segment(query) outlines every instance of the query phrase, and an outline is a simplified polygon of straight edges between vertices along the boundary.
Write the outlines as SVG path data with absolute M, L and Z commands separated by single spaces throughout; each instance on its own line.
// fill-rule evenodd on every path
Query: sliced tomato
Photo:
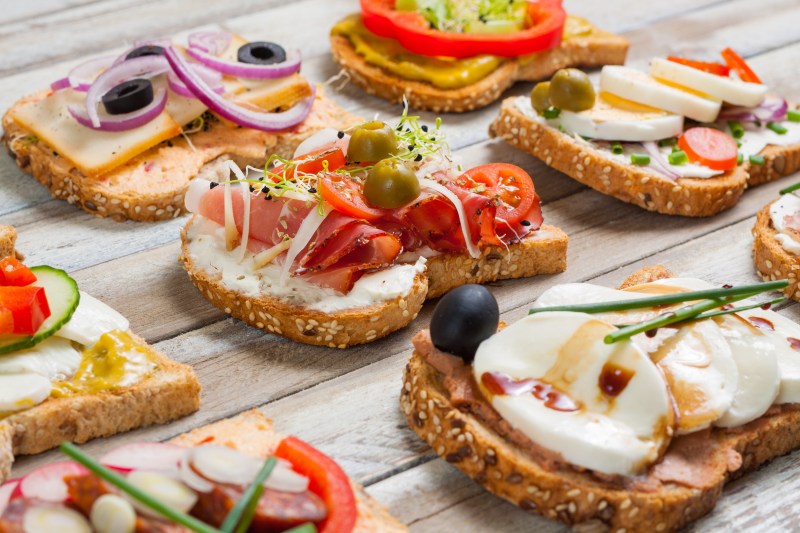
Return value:
M 369 221 L 379 220 L 386 214 L 385 210 L 374 208 L 369 206 L 359 184 L 345 176 L 333 173 L 321 173 L 318 177 L 317 188 L 323 199 L 329 203 L 336 210 L 346 215 Z
M 287 437 L 281 441 L 275 453 L 276 457 L 288 460 L 292 465 L 294 470 L 310 479 L 309 489 L 325 501 L 328 512 L 328 516 L 319 527 L 319 533 L 350 533 L 354 528 L 357 517 L 356 499 L 349 480 L 338 464 L 329 457 L 305 442 L 293 437 Z
M 516 57 L 558 47 L 561 43 L 566 15 L 560 0 L 540 0 L 528 3 L 528 26 L 525 30 L 504 34 L 477 34 L 448 32 L 432 29 L 421 13 L 411 11 L 407 12 L 394 10 L 396 0 L 361 0 L 362 17 L 364 25 L 372 32 L 380 36 L 395 39 L 405 48 L 414 53 L 427 56 L 443 56 L 457 58 L 463 58 L 486 54 L 508 57 Z
M 678 146 L 684 151 L 691 162 L 700 164 L 715 170 L 730 170 L 736 167 L 737 163 L 738 149 L 736 142 L 730 135 L 716 129 L 707 127 L 695 127 L 687 130 L 678 138 Z
M 512 225 L 519 223 L 528 216 L 534 204 L 538 204 L 538 198 L 531 177 L 522 169 L 514 165 L 503 163 L 496 163 L 479 166 L 469 170 L 456 179 L 455 183 L 461 187 L 498 201 L 496 216 Z
M 742 81 L 761 84 L 761 80 L 749 66 L 743 58 L 730 48 L 726 48 L 721 53 L 722 56 L 726 63 L 732 70 L 736 71 Z
M 730 67 L 717 62 L 708 62 L 700 61 L 674 56 L 668 56 L 667 60 L 687 66 L 706 72 L 725 77 L 729 76 L 730 72 Z
M 316 174 L 325 171 L 333 172 L 345 166 L 346 162 L 345 154 L 341 147 L 334 145 L 321 148 L 296 158 L 297 164 L 288 166 L 288 176 L 286 171 L 287 165 L 279 165 L 270 171 L 271 173 L 285 178 L 290 179 L 295 169 L 299 172 L 310 174 Z
M 7 309 L 12 313 L 14 324 L 13 334 L 33 335 L 51 314 L 45 293 L 44 287 L 29 286 L 21 287 L 13 286 L 0 287 L 0 307 Z
M 27 267 L 14 257 L 10 256 L 0 260 L 0 285 L 5 286 L 23 286 L 31 284 L 37 280 L 36 276 Z
M 14 332 L 14 322 L 13 313 L 8 309 L 4 307 L 0 307 L 0 335 L 13 334 Z

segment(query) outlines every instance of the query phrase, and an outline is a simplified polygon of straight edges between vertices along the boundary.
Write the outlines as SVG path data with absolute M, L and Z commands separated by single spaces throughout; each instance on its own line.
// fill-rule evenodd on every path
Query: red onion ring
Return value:
M 762 122 L 777 121 L 785 119 L 786 113 L 788 108 L 788 104 L 786 100 L 776 95 L 768 95 L 765 99 L 759 106 L 751 107 L 734 106 L 725 108 L 720 112 L 718 120 L 736 120 L 750 122 Z
M 189 65 L 210 87 L 215 93 L 220 94 L 225 93 L 225 88 L 222 84 L 222 75 L 218 72 L 203 66 L 204 65 L 194 63 Z M 181 96 L 189 98 L 196 98 L 196 95 L 190 90 L 186 86 L 175 74 L 174 72 L 170 71 L 167 76 L 169 86 L 172 91 Z
M 315 89 L 312 85 L 312 95 L 284 112 L 278 113 L 258 112 L 237 105 L 215 93 L 211 89 L 195 72 L 181 55 L 171 46 L 165 50 L 165 56 L 176 75 L 211 111 L 242 126 L 265 131 L 278 131 L 288 129 L 302 122 L 309 114 L 315 98 Z
M 68 87 L 80 92 L 84 92 L 88 91 L 92 84 L 94 79 L 101 70 L 111 66 L 115 56 L 102 56 L 100 57 L 91 59 L 78 65 L 71 70 L 66 78 L 59 79 L 51 84 L 51 90 L 57 91 Z
M 142 56 L 125 61 L 113 66 L 98 76 L 87 92 L 86 99 L 86 111 L 94 129 L 99 129 L 101 125 L 97 107 L 103 95 L 120 83 L 138 77 L 150 77 L 169 71 L 169 66 L 164 56 Z
M 280 63 L 268 65 L 259 65 L 228 61 L 218 58 L 199 49 L 190 47 L 187 51 L 187 54 L 206 66 L 227 75 L 251 79 L 273 79 L 286 77 L 300 70 L 301 63 L 301 59 L 299 51 L 293 50 L 287 54 L 287 59 Z
M 125 131 L 139 127 L 151 121 L 161 113 L 165 108 L 167 100 L 167 91 L 163 88 L 158 90 L 152 102 L 139 110 L 129 113 L 118 115 L 105 115 L 99 120 L 99 124 L 95 125 L 88 113 L 84 109 L 72 105 L 68 106 L 68 111 L 77 122 L 86 127 L 96 130 L 114 132 Z
M 192 33 L 188 37 L 188 44 L 190 48 L 198 49 L 214 56 L 218 55 L 228 48 L 232 37 L 231 33 L 224 32 L 200 31 Z
M 157 38 L 159 39 L 145 40 L 140 40 L 134 41 L 133 45 L 127 49 L 115 59 L 113 65 L 117 65 L 125 61 L 128 54 L 137 48 L 148 45 L 157 46 L 164 48 L 172 46 L 172 41 L 167 38 Z
M 661 152 L 656 142 L 650 141 L 640 143 L 648 153 L 650 155 L 655 168 L 658 172 L 673 180 L 683 177 L 671 169 L 668 161 Z

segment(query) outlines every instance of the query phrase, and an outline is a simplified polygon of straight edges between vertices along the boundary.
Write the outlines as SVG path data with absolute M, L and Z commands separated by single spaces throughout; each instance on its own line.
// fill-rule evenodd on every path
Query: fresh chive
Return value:
M 611 150 L 613 154 L 619 155 L 624 153 L 624 149 L 621 143 L 619 142 L 612 142 L 611 145 Z
M 741 165 L 743 163 L 744 157 L 742 153 L 740 151 L 737 155 L 737 165 Z
M 688 162 L 688 158 L 685 152 L 681 150 L 678 150 L 673 152 L 668 155 L 668 160 L 671 165 L 683 165 Z
M 545 119 L 553 119 L 557 118 L 560 114 L 560 109 L 555 107 L 550 107 L 546 109 L 545 109 L 542 114 Z
M 779 193 L 781 195 L 790 193 L 800 189 L 800 182 L 780 190 Z
M 786 134 L 788 130 L 787 129 L 787 128 L 780 124 L 775 122 L 770 122 L 767 124 L 767 128 L 780 135 Z
M 709 289 L 676 293 L 643 298 L 601 303 L 576 304 L 572 305 L 535 308 L 529 310 L 529 314 L 554 311 L 567 311 L 582 312 L 591 314 L 645 308 L 708 299 L 722 299 L 743 294 L 751 295 L 769 291 L 785 289 L 788 285 L 788 280 L 778 280 L 728 288 Z
M 740 121 L 732 120 L 727 122 L 729 128 L 731 132 L 732 137 L 735 139 L 741 139 L 744 135 L 745 131 Z
M 763 165 L 765 162 L 764 157 L 760 155 L 750 155 L 749 157 L 749 161 L 751 164 L 758 165 Z
M 788 110 L 787 113 L 787 119 L 792 122 L 800 122 L 800 110 Z
M 314 524 L 309 522 L 296 527 L 286 531 L 283 533 L 317 533 L 318 530 Z
M 675 146 L 677 139 L 675 138 L 666 138 L 658 141 L 658 146 L 661 147 L 668 147 Z
M 161 502 L 127 481 L 124 477 L 106 468 L 84 453 L 72 443 L 66 442 L 60 445 L 60 451 L 85 467 L 90 471 L 159 514 L 173 521 L 178 525 L 183 526 L 197 533 L 220 533 L 220 531 L 191 516 L 176 510 Z
M 255 516 L 259 501 L 264 491 L 263 485 L 257 486 L 252 496 L 252 498 L 245 509 L 238 526 L 235 531 L 235 533 L 246 533 Z
M 232 533 L 238 524 L 241 529 L 241 524 L 245 524 L 244 532 L 249 527 L 249 523 L 252 519 L 254 513 L 250 513 L 249 521 L 243 520 L 251 509 L 254 511 L 263 490 L 263 484 L 271 473 L 277 463 L 276 457 L 269 457 L 264 464 L 251 485 L 245 491 L 242 496 L 231 509 L 222 524 L 221 529 L 224 533 Z
M 766 302 L 757 303 L 725 309 L 703 313 L 695 317 L 694 320 L 699 320 L 745 311 L 762 307 L 766 305 L 772 306 L 783 302 L 787 300 L 787 297 L 783 296 Z
M 631 154 L 631 163 L 635 165 L 646 166 L 650 164 L 650 159 L 649 155 L 645 154 Z

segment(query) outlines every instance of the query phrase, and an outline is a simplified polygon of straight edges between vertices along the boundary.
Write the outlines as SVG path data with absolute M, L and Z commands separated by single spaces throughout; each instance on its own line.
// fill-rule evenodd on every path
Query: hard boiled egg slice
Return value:
M 602 70 L 600 80 L 600 89 L 625 99 L 629 100 L 678 114 L 702 122 L 715 122 L 721 108 L 721 101 L 708 98 L 682 90 L 678 88 L 661 83 L 654 78 L 643 72 L 632 68 L 621 66 L 605 66 Z
M 12 412 L 29 408 L 39 404 L 49 397 L 52 387 L 51 381 L 35 373 L 22 373 L 18 374 L 0 374 L 0 412 Z
M 703 93 L 731 104 L 750 107 L 758 106 L 764 99 L 768 90 L 767 85 L 747 82 L 725 76 L 720 76 L 662 58 L 656 58 L 651 62 L 650 75 L 659 80 L 665 80 Z
M 473 363 L 474 377 L 484 393 L 504 419 L 539 445 L 557 452 L 571 464 L 610 474 L 635 475 L 657 460 L 669 441 L 674 421 L 665 379 L 644 352 L 628 340 L 608 346 L 602 340 L 616 327 L 583 313 L 543 312 L 522 319 L 481 343 Z
M 66 339 L 54 336 L 49 338 L 30 349 L 19 351 L 0 357 L 0 374 L 16 374 L 28 372 L 37 374 L 49 380 L 68 379 L 73 376 L 78 369 L 82 359 L 82 353 L 73 347 L 72 343 Z
M 114 309 L 81 290 L 79 304 L 70 320 L 57 332 L 55 336 L 74 341 L 85 346 L 93 346 L 103 334 L 115 330 L 127 331 L 129 324 L 128 320 Z
M 601 94 L 596 100 L 593 108 L 580 112 L 562 111 L 556 120 L 567 132 L 598 140 L 641 142 L 658 140 L 678 136 L 683 132 L 683 119 L 681 115 L 670 114 L 660 110 L 639 105 L 632 102 L 626 106 L 614 105 L 614 101 L 623 100 L 610 95 Z

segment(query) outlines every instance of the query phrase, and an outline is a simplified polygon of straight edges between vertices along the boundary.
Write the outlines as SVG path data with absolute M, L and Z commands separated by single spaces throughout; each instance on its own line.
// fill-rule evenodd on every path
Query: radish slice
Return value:
M 134 471 L 128 475 L 128 482 L 167 505 L 181 512 L 187 512 L 192 509 L 199 498 L 194 491 L 183 483 L 158 472 Z M 151 509 L 138 501 L 129 498 L 133 506 L 140 511 L 151 516 L 160 516 Z
M 214 487 L 213 483 L 203 478 L 194 471 L 191 465 L 194 454 L 194 450 L 191 450 L 181 462 L 180 467 L 180 479 L 191 488 L 199 492 L 208 493 L 212 491 Z
M 19 484 L 19 480 L 12 480 L 7 482 L 0 486 L 0 517 L 2 515 L 17 488 Z
M 110 452 L 101 458 L 99 462 L 103 465 L 118 471 L 127 472 L 134 470 L 167 471 L 176 470 L 182 460 L 187 454 L 187 448 L 171 444 L 154 442 L 143 442 L 124 445 Z
M 255 477 L 259 467 L 254 468 L 254 460 L 230 448 L 213 445 L 203 445 L 195 449 L 191 459 L 192 464 L 199 473 L 207 479 L 221 483 L 227 483 L 239 485 L 246 485 Z
M 130 502 L 121 497 L 114 494 L 104 494 L 97 499 L 92 506 L 90 513 L 90 520 L 97 533 L 133 533 L 136 528 L 136 514 L 134 509 Z
M 37 469 L 22 478 L 19 485 L 21 495 L 27 499 L 36 499 L 48 502 L 61 503 L 69 500 L 68 490 L 64 478 L 70 475 L 83 475 L 89 472 L 86 468 L 77 463 L 69 461 L 61 461 Z
M 29 508 L 24 514 L 23 523 L 23 530 L 27 533 L 92 533 L 91 527 L 87 519 L 78 512 L 66 507 L 58 506 L 42 505 Z
M 279 461 L 275 468 L 264 484 L 264 487 L 279 491 L 300 493 L 307 490 L 309 485 L 309 478 L 294 471 L 289 464 L 282 461 Z

